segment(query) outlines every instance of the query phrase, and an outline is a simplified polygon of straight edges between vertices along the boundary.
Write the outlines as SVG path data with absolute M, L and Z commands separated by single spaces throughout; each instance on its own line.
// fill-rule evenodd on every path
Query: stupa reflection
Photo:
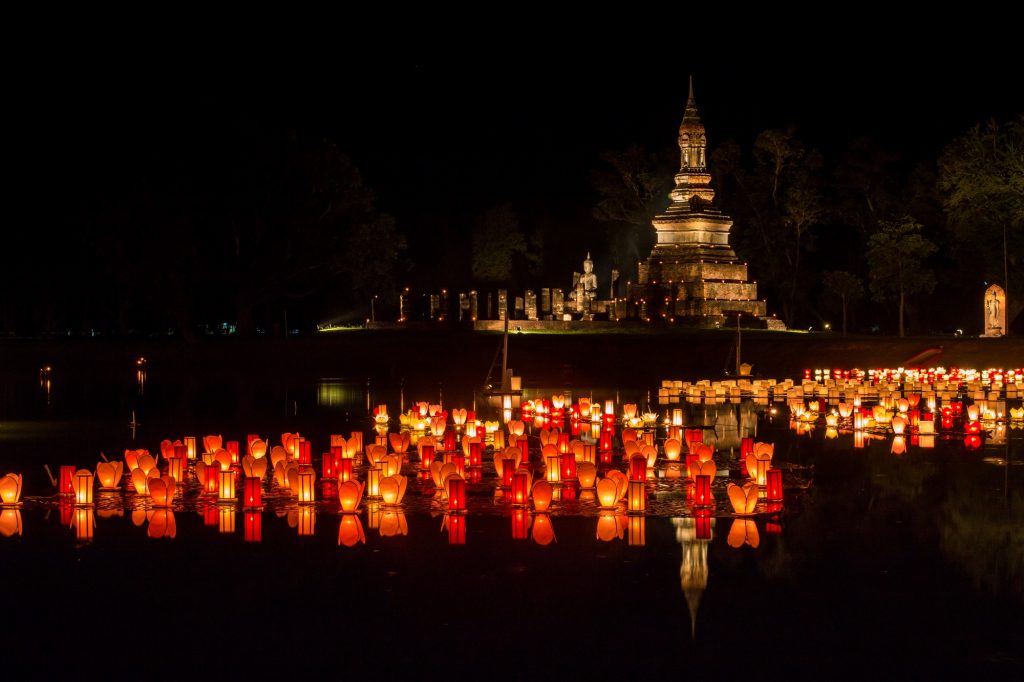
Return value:
M 687 517 L 670 519 L 676 530 L 676 539 L 682 546 L 682 560 L 680 566 L 681 586 L 689 608 L 691 620 L 691 637 L 695 636 L 696 617 L 701 598 L 707 586 L 708 576 L 707 550 L 713 535 L 715 518 L 706 516 L 701 518 Z

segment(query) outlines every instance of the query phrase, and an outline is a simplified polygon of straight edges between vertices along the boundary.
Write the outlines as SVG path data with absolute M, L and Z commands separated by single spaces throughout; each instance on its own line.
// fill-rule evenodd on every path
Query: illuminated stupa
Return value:
M 699 326 L 716 327 L 742 313 L 744 326 L 765 326 L 766 303 L 757 299 L 757 284 L 748 280 L 747 265 L 739 261 L 728 241 L 732 220 L 714 206 L 714 191 L 710 185 L 711 177 L 707 167 L 706 134 L 695 104 L 691 79 L 688 100 L 678 137 L 681 156 L 680 170 L 675 176 L 675 187 L 670 193 L 671 203 L 666 211 L 653 219 L 657 241 L 647 260 L 639 264 L 638 283 L 630 286 L 631 315 L 645 319 L 663 318 Z

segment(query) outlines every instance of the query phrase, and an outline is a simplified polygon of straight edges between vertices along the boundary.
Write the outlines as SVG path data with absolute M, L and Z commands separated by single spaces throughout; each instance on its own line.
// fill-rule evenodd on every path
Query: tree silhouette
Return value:
M 847 335 L 847 321 L 848 305 L 854 304 L 863 298 L 864 288 L 860 278 L 846 271 L 835 271 L 825 273 L 822 279 L 823 287 L 829 298 L 840 301 L 841 305 L 842 325 L 842 335 Z
M 898 221 L 880 221 L 878 231 L 869 238 L 867 254 L 869 269 L 870 288 L 876 300 L 883 302 L 895 297 L 898 301 L 899 337 L 905 336 L 904 314 L 906 297 L 919 293 L 930 293 L 935 286 L 935 278 L 924 262 L 927 257 L 936 251 L 936 246 L 921 234 L 921 225 L 910 216 L 905 216 Z

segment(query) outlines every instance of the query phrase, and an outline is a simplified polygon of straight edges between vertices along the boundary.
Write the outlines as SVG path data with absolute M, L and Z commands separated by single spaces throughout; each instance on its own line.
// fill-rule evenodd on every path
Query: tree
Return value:
M 488 209 L 475 220 L 472 236 L 472 271 L 474 279 L 484 283 L 497 284 L 509 284 L 513 277 L 515 256 L 527 254 L 527 243 L 510 203 Z
M 848 306 L 861 300 L 865 292 L 860 278 L 846 271 L 834 271 L 825 273 L 822 280 L 825 291 L 829 296 L 841 302 L 842 326 L 842 335 L 847 335 L 847 318 Z
M 1016 275 L 1012 286 L 1019 292 L 1024 282 L 1021 275 L 1024 264 L 1024 118 L 1002 125 L 992 120 L 985 128 L 976 126 L 948 146 L 939 160 L 938 187 L 944 194 L 943 204 L 957 239 L 975 244 L 979 249 L 984 261 L 986 279 L 1002 278 L 1013 313 L 1011 319 L 1024 305 L 1024 297 L 1010 298 L 1010 273 Z
M 883 302 L 894 296 L 898 299 L 899 337 L 905 336 L 904 315 L 906 297 L 919 293 L 930 293 L 935 285 L 935 278 L 923 263 L 927 257 L 936 251 L 936 246 L 921 234 L 922 226 L 910 216 L 905 216 L 898 220 L 878 222 L 880 229 L 869 238 L 867 253 L 869 268 L 870 288 L 876 300 Z
M 601 157 L 610 169 L 592 174 L 592 182 L 601 197 L 593 210 L 594 217 L 600 221 L 610 223 L 609 234 L 614 267 L 624 274 L 633 272 L 636 263 L 650 251 L 654 233 L 651 220 L 668 205 L 668 194 L 672 186 L 672 168 L 667 155 L 647 152 L 641 145 L 632 145 L 625 150 L 604 152 Z

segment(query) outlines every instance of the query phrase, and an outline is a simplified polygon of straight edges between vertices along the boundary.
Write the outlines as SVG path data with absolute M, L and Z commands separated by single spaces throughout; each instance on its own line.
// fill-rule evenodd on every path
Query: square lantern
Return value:
M 388 435 L 384 434 L 379 434 L 375 436 L 375 445 L 387 448 L 389 444 L 389 440 Z
M 76 472 L 74 478 L 75 503 L 78 505 L 89 505 L 93 504 L 93 490 L 94 476 L 90 471 L 83 469 Z
M 187 436 L 183 438 L 186 449 L 186 458 L 189 460 L 195 460 L 197 456 L 196 443 L 196 437 L 192 436 Z M 237 442 L 236 447 L 237 449 Z
M 713 505 L 713 497 L 711 491 L 711 477 L 707 475 L 697 475 L 695 479 L 694 504 L 701 507 Z
M 421 466 L 428 469 L 434 460 L 435 452 L 435 445 L 424 445 L 421 449 L 420 453 L 421 461 Z
M 336 479 L 334 458 L 331 452 L 322 453 L 322 474 L 321 476 L 322 480 L 334 480 Z
M 300 504 L 306 504 L 313 503 L 315 499 L 314 485 L 315 481 L 315 473 L 310 469 L 305 470 L 301 470 L 298 475 L 299 481 L 298 493 L 297 497 Z
M 524 463 L 529 462 L 529 442 L 527 436 L 523 435 L 524 436 L 518 436 L 516 440 L 516 447 L 522 452 L 522 462 Z
M 646 498 L 645 485 L 644 481 L 632 480 L 628 482 L 627 497 L 628 511 L 631 513 L 643 513 L 646 508 Z
M 686 478 L 693 479 L 700 465 L 699 457 L 695 454 L 687 453 L 684 458 L 684 462 L 686 467 Z
M 247 508 L 259 508 L 262 504 L 262 492 L 261 479 L 254 477 L 247 477 L 244 482 L 243 497 L 243 506 Z
M 367 497 L 375 498 L 380 496 L 379 489 L 380 481 L 382 477 L 382 469 L 379 467 L 372 467 L 367 470 L 367 478 L 366 493 Z
M 222 501 L 234 501 L 235 497 L 235 473 L 229 470 L 227 471 L 219 471 L 217 472 L 219 486 L 218 491 L 218 499 Z
M 337 479 L 340 484 L 354 479 L 354 460 L 351 458 L 343 458 L 338 463 Z
M 311 466 L 311 444 L 308 440 L 301 438 L 298 445 L 298 460 L 300 466 Z
M 546 481 L 553 483 L 557 483 L 561 481 L 561 462 L 562 456 L 556 453 L 551 455 L 546 456 L 545 460 L 546 468 Z
M 575 455 L 571 451 L 567 451 L 561 455 L 561 479 L 564 481 L 574 481 L 577 477 L 577 471 Z
M 448 507 L 450 511 L 462 511 L 466 510 L 466 483 L 464 479 L 458 478 L 453 478 L 448 480 Z
M 527 505 L 529 498 L 529 492 L 528 488 L 529 480 L 529 472 L 522 470 L 517 470 L 512 474 L 511 495 L 512 503 L 516 505 Z
M 759 487 L 765 487 L 767 484 L 767 472 L 770 465 L 770 460 L 766 458 L 764 459 L 758 458 L 757 460 L 756 481 Z
M 452 429 L 447 429 L 444 434 L 444 451 L 449 452 L 455 451 L 456 447 L 456 432 Z
M 557 446 L 559 454 L 564 454 L 570 452 L 570 434 L 562 432 L 558 434 L 557 442 Z
M 246 511 L 244 518 L 244 542 L 261 542 L 262 536 L 262 513 L 254 511 Z
M 647 462 L 646 457 L 639 455 L 633 455 L 629 461 L 629 468 L 630 466 L 629 476 L 630 480 L 637 480 L 642 481 L 646 479 Z
M 226 444 L 226 448 L 231 456 L 231 460 L 232 464 L 239 463 L 240 459 L 240 445 L 238 441 L 228 441 Z
M 203 493 L 207 494 L 216 495 L 219 491 L 219 473 L 221 473 L 219 466 L 206 465 L 204 469 Z
M 469 467 L 478 467 L 482 465 L 482 443 L 477 441 L 470 442 L 469 457 Z
M 184 443 L 176 442 L 173 446 L 174 457 L 182 459 L 187 459 L 188 450 L 186 445 Z
M 59 478 L 59 494 L 63 496 L 68 495 L 74 496 L 74 489 L 72 480 L 76 472 L 76 467 L 69 465 L 64 465 L 60 467 Z
M 783 494 L 782 473 L 781 469 L 772 468 L 767 471 L 767 500 L 770 502 L 781 502 L 783 499 Z
M 502 458 L 502 487 L 508 489 L 512 487 L 514 472 L 515 474 L 515 459 L 511 458 Z
M 612 431 L 605 429 L 601 431 L 600 440 L 600 448 L 601 452 L 611 452 L 613 448 L 612 445 Z
M 178 456 L 168 458 L 168 475 L 178 483 L 184 483 L 184 460 Z
M 597 445 L 590 443 L 585 443 L 583 447 L 583 461 L 597 465 Z

